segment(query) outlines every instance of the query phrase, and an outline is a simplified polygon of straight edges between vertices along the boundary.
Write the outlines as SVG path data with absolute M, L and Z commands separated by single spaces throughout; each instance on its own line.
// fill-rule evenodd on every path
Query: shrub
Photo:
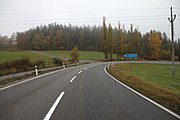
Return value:
M 35 67 L 33 66 L 38 66 L 38 68 L 43 68 L 45 66 L 45 62 L 41 60 L 38 60 L 32 63 L 34 64 L 31 66 Z
M 0 76 L 4 75 L 11 74 L 18 72 L 26 71 L 29 70 L 33 70 L 35 65 L 39 67 L 40 68 L 44 67 L 45 66 L 45 62 L 41 60 L 36 61 L 34 62 L 30 61 L 30 58 L 28 57 L 21 57 L 23 58 L 12 61 L 8 61 L 0 64 Z M 59 64 L 60 64 L 60 61 L 55 62 Z
M 52 58 L 53 64 L 58 65 L 63 65 L 63 61 L 61 59 L 57 58 Z

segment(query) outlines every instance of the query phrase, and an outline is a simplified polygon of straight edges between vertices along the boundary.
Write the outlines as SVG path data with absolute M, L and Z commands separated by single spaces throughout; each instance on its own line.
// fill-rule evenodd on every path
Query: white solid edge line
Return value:
M 150 102 L 162 109 L 174 116 L 178 118 L 179 120 L 180 118 L 180 116 L 177 114 L 173 112 L 167 108 L 154 101 L 147 97 L 138 92 L 126 85 L 115 78 L 106 71 L 106 69 L 107 65 L 104 69 L 105 73 L 108 75 L 117 82 L 125 87 L 138 95 Z
M 83 72 L 81 71 L 78 72 L 79 74 Z
M 61 92 L 61 93 L 58 98 L 57 98 L 55 102 L 49 111 L 46 115 L 44 119 L 42 120 L 49 120 L 57 106 L 60 101 L 65 93 L 66 92 Z
M 75 75 L 70 81 L 71 82 L 73 82 L 76 77 Z
M 52 74 L 60 71 L 71 69 L 71 66 L 70 68 L 62 69 L 54 71 L 40 75 L 26 80 L 23 80 L 23 81 L 12 84 L 5 87 L 0 88 L 0 91 L 4 90 L 11 87 L 24 83 L 38 78 Z

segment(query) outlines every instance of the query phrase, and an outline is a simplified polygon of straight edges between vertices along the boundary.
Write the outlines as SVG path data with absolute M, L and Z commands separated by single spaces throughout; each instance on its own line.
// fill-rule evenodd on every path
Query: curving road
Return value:
M 178 120 L 178 118 L 172 115 L 160 108 L 143 98 L 133 92 L 120 84 L 107 75 L 104 69 L 107 64 L 94 63 L 94 64 L 85 65 L 66 69 L 57 71 L 53 73 L 42 76 L 34 79 L 30 79 L 22 83 L 19 83 L 16 85 L 9 86 L 8 88 L 0 89 L 0 120 L 49 120 L 47 119 L 56 120 Z

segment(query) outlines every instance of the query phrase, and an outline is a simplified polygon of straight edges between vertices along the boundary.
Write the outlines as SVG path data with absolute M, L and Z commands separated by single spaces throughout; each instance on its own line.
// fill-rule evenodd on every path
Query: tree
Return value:
M 1 36 L 0 34 L 0 49 L 8 48 L 9 46 L 9 41 L 8 36 Z
M 150 57 L 148 57 L 150 53 L 149 51 L 148 44 L 149 33 L 147 33 L 143 35 L 140 45 L 141 45 L 141 50 L 140 54 L 143 58 L 147 59 Z
M 57 43 L 56 41 L 57 47 L 58 49 L 62 49 L 63 47 L 63 39 L 62 41 L 63 35 L 63 31 L 61 30 L 57 30 L 56 33 L 56 39 Z
M 78 47 L 74 47 L 71 51 L 70 55 L 71 57 L 73 62 L 78 62 L 79 61 L 78 57 L 79 59 L 79 54 L 77 48 Z
M 121 59 L 122 54 L 124 54 L 126 50 L 126 42 L 125 29 L 124 28 L 122 29 L 120 25 L 120 23 L 118 23 L 118 30 L 116 36 L 116 49 L 117 59 Z
M 104 56 L 105 60 L 108 60 L 108 42 L 107 33 L 107 29 L 105 21 L 106 20 L 104 16 L 103 18 L 103 22 L 102 33 L 102 42 L 101 40 L 102 49 L 104 53 L 105 57 Z
M 160 51 L 161 43 L 160 38 L 157 32 L 155 31 L 151 31 L 149 35 L 148 42 L 148 47 L 150 51 L 149 58 L 155 60 L 159 60 L 160 56 Z
M 112 28 L 110 23 L 108 28 L 108 32 L 107 36 L 108 34 L 107 38 L 108 46 L 108 51 L 110 54 L 109 58 L 112 60 L 113 48 L 113 41 Z
M 177 56 L 180 62 L 180 39 L 178 39 L 175 43 L 175 56 Z
M 42 50 L 46 49 L 46 45 L 48 45 L 46 43 L 46 39 L 44 37 L 42 33 L 36 33 L 33 38 L 33 48 L 36 50 Z
M 132 43 L 132 53 L 137 53 L 137 55 L 140 51 L 140 41 L 141 37 L 140 32 L 139 33 L 137 28 L 136 28 L 133 33 L 132 36 L 132 41 L 131 39 Z
M 133 26 L 133 24 L 130 24 L 130 31 L 128 31 L 127 38 L 127 44 L 128 42 L 127 46 L 128 48 L 127 49 L 128 51 L 126 52 L 130 53 L 134 53 L 138 54 L 140 51 L 140 44 L 141 36 L 140 31 L 139 33 L 137 27 L 134 31 Z

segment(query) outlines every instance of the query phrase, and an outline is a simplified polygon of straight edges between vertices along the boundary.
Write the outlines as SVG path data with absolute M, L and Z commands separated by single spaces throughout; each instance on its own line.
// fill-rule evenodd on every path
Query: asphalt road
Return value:
M 80 66 L 58 71 L 58 72 L 38 78 L 4 89 L 0 89 L 0 120 L 48 120 L 49 118 L 52 120 L 179 120 L 177 118 L 160 108 L 143 98 L 131 91 L 114 80 L 105 73 L 104 68 L 107 64 L 94 63 L 94 64 Z

